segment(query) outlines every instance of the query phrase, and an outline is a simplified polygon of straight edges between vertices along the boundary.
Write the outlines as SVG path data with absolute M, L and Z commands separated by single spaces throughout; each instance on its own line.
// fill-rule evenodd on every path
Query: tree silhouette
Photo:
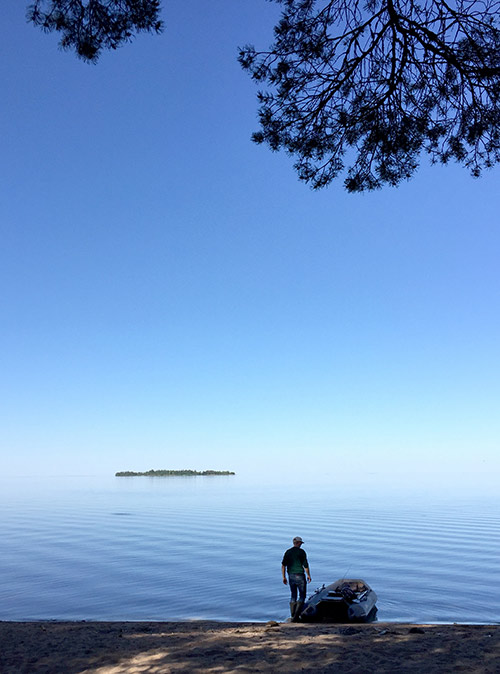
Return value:
M 385 184 L 396 185 L 414 173 L 425 150 L 433 161 L 446 163 L 452 159 L 468 167 L 474 177 L 500 160 L 500 0 L 269 0 L 283 5 L 282 17 L 275 28 L 275 42 L 268 51 L 258 51 L 251 45 L 240 50 L 239 62 L 264 89 L 259 93 L 261 129 L 252 136 L 255 141 L 294 155 L 299 177 L 315 188 L 323 187 L 345 171 L 345 188 L 352 192 L 376 189 Z M 60 31 L 62 48 L 74 49 L 80 58 L 95 63 L 104 47 L 114 49 L 140 31 L 159 32 L 163 26 L 159 18 L 160 0 L 36 0 L 28 9 L 28 20 L 48 31 Z
M 36 0 L 27 9 L 27 19 L 47 32 L 57 31 L 62 34 L 60 45 L 66 49 L 74 49 L 79 57 L 90 62 L 96 62 L 102 49 L 115 49 L 123 43 L 131 40 L 135 33 L 144 32 L 161 32 L 163 23 L 159 20 L 160 0 Z
M 422 151 L 428 152 L 433 162 L 455 160 L 469 168 L 474 176 L 500 160 L 500 33 L 497 27 L 500 10 L 499 0 L 458 0 L 451 2 L 435 0 L 273 0 L 284 5 L 281 19 L 275 28 L 275 42 L 267 52 L 258 52 L 250 45 L 240 51 L 240 63 L 257 82 L 267 85 L 267 90 L 259 92 L 261 129 L 252 138 L 258 143 L 266 143 L 274 150 L 284 149 L 296 157 L 296 168 L 300 178 L 316 189 L 326 185 L 346 170 L 345 187 L 351 192 L 375 189 L 385 184 L 396 185 L 414 173 Z

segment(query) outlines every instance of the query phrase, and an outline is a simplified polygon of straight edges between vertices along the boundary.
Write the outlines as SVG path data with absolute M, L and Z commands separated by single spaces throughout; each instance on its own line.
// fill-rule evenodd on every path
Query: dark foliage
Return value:
M 87 61 L 96 62 L 102 49 L 115 49 L 123 43 L 131 40 L 137 32 L 161 32 L 163 23 L 159 20 L 160 0 L 36 0 L 28 8 L 27 19 L 48 32 L 57 31 L 61 33 L 60 45 L 66 49 L 74 49 L 79 57 Z
M 266 143 L 274 150 L 284 149 L 297 158 L 295 165 L 300 178 L 317 188 L 327 185 L 342 172 L 347 171 L 346 188 L 352 192 L 374 189 L 386 184 L 395 185 L 414 174 L 422 151 L 427 151 L 433 161 L 448 162 L 451 158 L 468 167 L 474 176 L 500 160 L 500 61 L 499 0 L 362 0 L 270 0 L 284 5 L 281 20 L 275 28 L 275 42 L 268 52 L 258 52 L 250 45 L 240 51 L 240 62 L 257 82 L 267 85 L 267 90 L 259 93 L 261 130 L 252 137 L 259 143 Z

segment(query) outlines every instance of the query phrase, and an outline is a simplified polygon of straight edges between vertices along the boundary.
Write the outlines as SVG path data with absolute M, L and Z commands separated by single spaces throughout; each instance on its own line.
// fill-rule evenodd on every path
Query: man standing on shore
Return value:
M 290 609 L 292 621 L 297 621 L 300 615 L 306 596 L 306 575 L 307 577 L 307 582 L 311 582 L 310 572 L 306 552 L 301 547 L 303 541 L 300 536 L 296 536 L 293 540 L 293 546 L 285 551 L 282 562 L 282 571 L 283 583 L 287 585 L 286 571 L 287 571 L 291 594 Z

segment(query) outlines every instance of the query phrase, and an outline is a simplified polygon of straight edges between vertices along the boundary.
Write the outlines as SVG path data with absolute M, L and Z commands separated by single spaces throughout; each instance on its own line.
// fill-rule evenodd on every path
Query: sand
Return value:
M 232 623 L 194 621 L 184 622 L 0 622 L 0 674 L 86 674 L 110 674 L 209 673 L 300 672 L 379 673 L 418 672 L 427 674 L 450 672 L 500 673 L 500 625 L 419 625 L 388 623 L 374 623 L 366 625 L 297 624 L 285 623 Z

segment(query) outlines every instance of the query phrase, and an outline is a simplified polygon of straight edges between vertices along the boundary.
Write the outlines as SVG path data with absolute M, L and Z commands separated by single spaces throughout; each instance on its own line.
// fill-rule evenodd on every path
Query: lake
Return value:
M 303 536 L 313 579 L 309 591 L 342 577 L 363 578 L 377 593 L 379 621 L 497 623 L 500 619 L 500 522 L 499 497 L 493 493 L 438 490 L 355 487 L 345 485 L 284 483 L 271 479 L 246 479 L 238 475 L 227 477 L 133 477 L 1 478 L 0 620 L 172 620 L 211 619 L 229 621 L 263 621 L 287 618 L 289 591 L 281 582 L 281 557 L 295 535 Z

